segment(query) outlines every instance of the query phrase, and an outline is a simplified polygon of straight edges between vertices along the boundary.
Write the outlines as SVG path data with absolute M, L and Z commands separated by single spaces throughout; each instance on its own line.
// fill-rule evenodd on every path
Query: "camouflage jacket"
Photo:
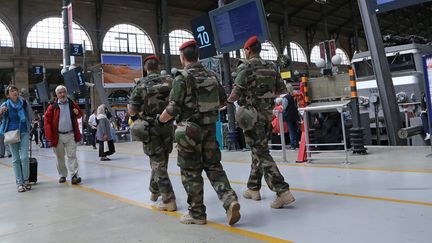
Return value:
M 271 111 L 274 106 L 274 99 L 277 94 L 286 92 L 286 88 L 277 71 L 275 66 L 272 62 L 266 61 L 258 57 L 254 57 L 237 66 L 237 74 L 232 92 L 239 97 L 239 105 L 244 106 L 250 105 L 256 108 L 258 112 L 263 111 Z
M 216 74 L 211 71 L 207 70 L 199 63 L 194 63 L 185 67 L 185 69 L 178 72 L 173 82 L 173 87 L 170 94 L 169 103 L 166 110 L 171 116 L 175 117 L 178 122 L 185 121 L 189 121 L 197 123 L 201 125 L 212 124 L 216 122 L 218 118 L 218 112 L 219 108 L 226 104 L 226 99 L 227 97 L 225 91 L 218 81 L 217 82 Z
M 157 114 L 161 114 L 167 105 L 168 103 L 168 98 L 172 85 L 172 79 L 168 76 L 162 76 L 156 73 L 152 73 L 140 80 L 132 92 L 129 100 L 129 104 L 131 105 L 133 110 L 138 113 L 143 118 L 147 117 L 145 116 L 153 117 Z

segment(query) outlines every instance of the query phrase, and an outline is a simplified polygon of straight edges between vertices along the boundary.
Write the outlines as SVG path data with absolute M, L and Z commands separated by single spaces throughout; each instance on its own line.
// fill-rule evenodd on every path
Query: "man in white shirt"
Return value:
M 97 127 L 96 114 L 96 110 L 95 108 L 90 116 L 88 121 L 89 129 L 92 135 L 92 141 L 93 149 L 97 149 L 96 146 L 96 135 Z

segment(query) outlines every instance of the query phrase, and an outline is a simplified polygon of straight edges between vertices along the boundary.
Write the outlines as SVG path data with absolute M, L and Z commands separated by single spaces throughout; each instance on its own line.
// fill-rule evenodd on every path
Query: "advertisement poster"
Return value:
M 431 98 L 432 90 L 432 54 L 430 55 L 424 56 L 424 65 L 425 73 L 424 71 L 425 79 L 425 86 L 426 95 L 428 110 L 428 115 L 429 119 L 432 119 L 432 96 Z
M 130 88 L 135 86 L 135 78 L 142 78 L 143 76 L 142 56 L 138 55 L 129 55 L 107 54 L 101 54 L 101 62 L 103 70 L 103 77 L 102 77 L 104 88 Z
M 432 112 L 432 54 L 428 54 L 430 55 L 423 56 L 424 73 L 425 79 L 425 91 L 427 106 L 428 110 L 429 128 L 429 133 L 431 130 Z

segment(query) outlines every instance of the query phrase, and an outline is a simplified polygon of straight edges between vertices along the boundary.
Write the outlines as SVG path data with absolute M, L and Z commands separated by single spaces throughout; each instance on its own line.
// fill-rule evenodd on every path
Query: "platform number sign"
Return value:
M 200 59 L 211 57 L 216 55 L 216 50 L 214 42 L 214 38 L 209 17 L 207 13 L 205 15 L 195 18 L 191 21 L 191 25 L 193 32 L 194 38 L 198 43 L 200 50 Z
M 73 56 L 83 56 L 83 45 L 81 44 L 70 44 L 70 55 Z
M 43 66 L 37 65 L 38 66 L 33 66 L 33 74 L 38 75 L 42 75 L 43 73 Z
M 199 42 L 200 48 L 204 48 L 211 45 L 210 40 L 209 34 L 208 33 L 205 28 L 205 26 L 199 26 L 197 29 Z

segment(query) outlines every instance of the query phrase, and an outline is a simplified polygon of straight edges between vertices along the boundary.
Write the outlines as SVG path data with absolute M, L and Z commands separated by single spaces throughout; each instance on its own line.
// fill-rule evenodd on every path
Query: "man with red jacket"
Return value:
M 71 184 L 79 184 L 82 180 L 78 175 L 78 164 L 76 154 L 77 142 L 81 141 L 81 136 L 77 120 L 77 119 L 82 117 L 82 112 L 77 104 L 67 97 L 68 94 L 65 86 L 59 84 L 55 90 L 57 97 L 52 104 L 50 104 L 44 116 L 45 135 L 47 140 L 50 141 L 57 158 L 57 169 L 60 176 L 59 183 L 65 183 L 68 172 L 68 169 L 71 176 Z M 65 162 L 65 151 L 68 158 L 67 168 Z

